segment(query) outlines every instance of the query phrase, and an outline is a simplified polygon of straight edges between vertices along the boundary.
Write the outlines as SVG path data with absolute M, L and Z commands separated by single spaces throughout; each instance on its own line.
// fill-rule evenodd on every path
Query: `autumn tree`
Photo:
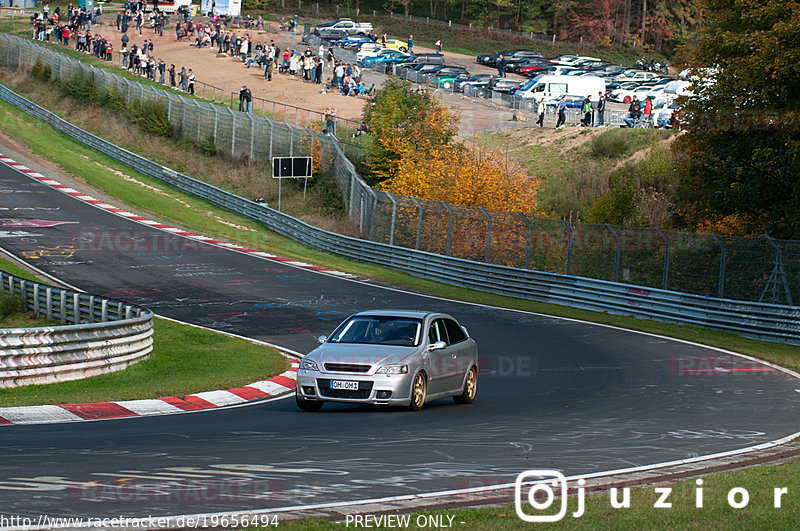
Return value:
M 695 89 L 699 96 L 688 103 L 681 115 L 689 132 L 674 143 L 681 181 L 679 203 L 686 226 L 738 235 L 760 234 L 767 230 L 772 236 L 800 239 L 800 122 L 796 121 L 800 113 L 800 46 L 800 1 L 757 0 L 742 2 L 731 0 L 705 0 L 704 9 L 707 26 L 702 39 L 693 49 L 692 63 L 705 69 L 696 70 Z
M 366 164 L 371 174 L 365 178 L 368 183 L 374 185 L 395 175 L 400 159 L 410 151 L 415 152 L 417 157 L 426 158 L 432 150 L 449 143 L 457 133 L 459 118 L 458 114 L 444 106 L 437 98 L 426 92 L 413 91 L 409 82 L 390 76 L 379 91 L 372 104 L 365 107 L 363 117 L 373 135 L 373 141 L 369 147 Z

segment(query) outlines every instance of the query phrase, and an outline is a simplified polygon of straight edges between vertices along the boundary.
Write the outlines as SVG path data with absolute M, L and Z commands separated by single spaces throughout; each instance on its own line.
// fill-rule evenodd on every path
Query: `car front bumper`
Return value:
M 410 404 L 412 386 L 414 375 L 410 373 L 393 375 L 382 374 L 368 375 L 345 373 L 334 373 L 299 369 L 297 376 L 297 396 L 310 400 L 318 400 L 334 402 L 383 405 L 405 406 Z M 334 382 L 358 382 L 358 389 L 333 389 Z

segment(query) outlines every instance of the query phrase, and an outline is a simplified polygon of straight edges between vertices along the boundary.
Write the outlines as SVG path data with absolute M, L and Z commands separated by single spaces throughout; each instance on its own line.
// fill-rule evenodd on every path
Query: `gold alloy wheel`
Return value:
M 477 378 L 476 371 L 474 367 L 472 367 L 469 372 L 467 376 L 466 387 L 466 394 L 467 398 L 471 401 L 475 399 L 477 388 Z
M 425 402 L 426 394 L 426 381 L 423 373 L 418 373 L 415 377 L 413 389 L 412 407 L 417 410 L 422 408 Z

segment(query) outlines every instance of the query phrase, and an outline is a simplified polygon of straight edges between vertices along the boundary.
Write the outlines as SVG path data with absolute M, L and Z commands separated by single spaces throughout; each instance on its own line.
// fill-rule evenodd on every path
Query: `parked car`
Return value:
M 476 74 L 464 80 L 456 80 L 454 84 L 454 90 L 457 92 L 464 92 L 465 87 L 470 86 L 484 86 L 488 84 L 491 74 Z
M 503 93 L 509 93 L 512 89 L 520 87 L 524 82 L 523 80 L 519 80 L 507 78 L 500 78 L 495 81 L 492 90 Z
M 365 42 L 361 43 L 356 54 L 356 60 L 360 63 L 363 58 L 368 57 L 372 57 L 380 55 L 384 48 L 380 43 L 376 42 Z
M 321 28 L 317 34 L 321 38 L 329 41 L 339 39 L 345 37 L 349 35 L 347 31 L 342 29 L 325 28 Z
M 652 89 L 652 87 L 642 85 L 644 86 L 638 86 L 632 89 L 627 89 L 619 88 L 610 92 L 608 96 L 608 100 L 620 103 L 630 103 L 634 94 L 640 102 L 645 99 Z
M 405 52 L 408 50 L 408 44 L 406 40 L 394 39 L 388 39 L 386 43 L 386 47 L 394 49 Z
M 361 65 L 365 67 L 369 67 L 376 63 L 388 63 L 403 62 L 407 61 L 410 56 L 407 53 L 391 49 L 392 50 L 383 49 L 380 55 L 364 57 L 361 61 Z
M 584 95 L 566 94 L 564 96 L 567 109 L 580 109 L 584 101 L 585 97 Z M 545 102 L 548 112 L 556 112 L 557 107 L 561 97 L 560 96 L 551 98 Z
M 466 81 L 472 76 L 467 72 L 458 72 L 456 73 L 438 73 L 430 78 L 429 80 L 433 86 L 443 89 L 447 91 L 457 92 L 456 85 L 457 81 Z
M 538 62 L 534 62 L 519 66 L 517 73 L 531 77 L 539 74 L 541 70 L 550 66 L 555 66 L 554 62 L 547 60 L 543 60 Z
M 349 34 L 355 34 L 359 33 L 364 34 L 369 34 L 373 29 L 373 25 L 370 23 L 357 23 L 351 19 L 343 18 L 342 19 L 338 19 L 331 22 L 315 26 L 314 33 L 322 37 L 320 33 L 323 29 L 328 30 L 334 29 L 343 30 Z
M 512 72 L 516 71 L 515 69 L 521 64 L 525 63 L 533 59 L 541 59 L 543 58 L 541 53 L 535 51 L 525 50 L 519 50 L 511 54 L 504 56 L 504 59 L 506 63 L 505 67 L 505 71 Z
M 544 98 L 546 101 L 566 94 L 577 95 L 584 97 L 589 96 L 593 101 L 597 101 L 599 93 L 603 92 L 605 87 L 605 83 L 603 79 L 595 76 L 573 76 L 543 75 L 537 79 L 535 84 L 531 87 L 524 91 L 517 91 L 517 96 L 524 99 L 530 99 L 537 102 Z
M 302 411 L 317 411 L 327 402 L 405 406 L 413 410 L 421 410 L 427 402 L 451 396 L 458 403 L 473 403 L 477 389 L 478 361 L 477 345 L 464 327 L 460 326 L 454 318 L 446 314 L 417 311 L 384 311 L 362 312 L 349 317 L 328 336 L 319 336 L 320 346 L 301 359 L 297 373 L 296 402 Z
M 501 54 L 505 56 L 517 50 L 505 50 L 492 54 L 486 54 L 480 55 L 476 57 L 476 61 L 481 64 L 492 66 L 494 65 L 494 60 Z
M 350 35 L 337 39 L 329 41 L 329 43 L 337 47 L 346 48 L 351 48 L 364 43 L 370 43 L 374 42 L 370 36 L 363 34 L 353 34 L 355 35 Z
M 453 76 L 461 73 L 469 75 L 468 71 L 464 67 L 445 65 L 440 65 L 436 68 L 431 70 L 427 70 L 418 71 L 419 74 L 416 81 L 421 83 L 433 78 L 435 76 L 446 76 L 448 75 Z
M 636 82 L 642 84 L 648 82 L 654 82 L 660 79 L 660 75 L 652 72 L 640 71 L 627 71 L 618 77 L 619 81 L 623 82 L 628 81 Z

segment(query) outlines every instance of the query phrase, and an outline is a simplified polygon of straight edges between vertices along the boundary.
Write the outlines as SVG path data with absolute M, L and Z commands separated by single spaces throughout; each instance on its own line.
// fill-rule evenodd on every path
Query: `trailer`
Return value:
M 241 16 L 242 0 L 202 0 L 201 9 L 202 14 L 212 16 L 212 10 L 214 14 L 221 15 L 226 15 L 229 17 L 237 17 Z

